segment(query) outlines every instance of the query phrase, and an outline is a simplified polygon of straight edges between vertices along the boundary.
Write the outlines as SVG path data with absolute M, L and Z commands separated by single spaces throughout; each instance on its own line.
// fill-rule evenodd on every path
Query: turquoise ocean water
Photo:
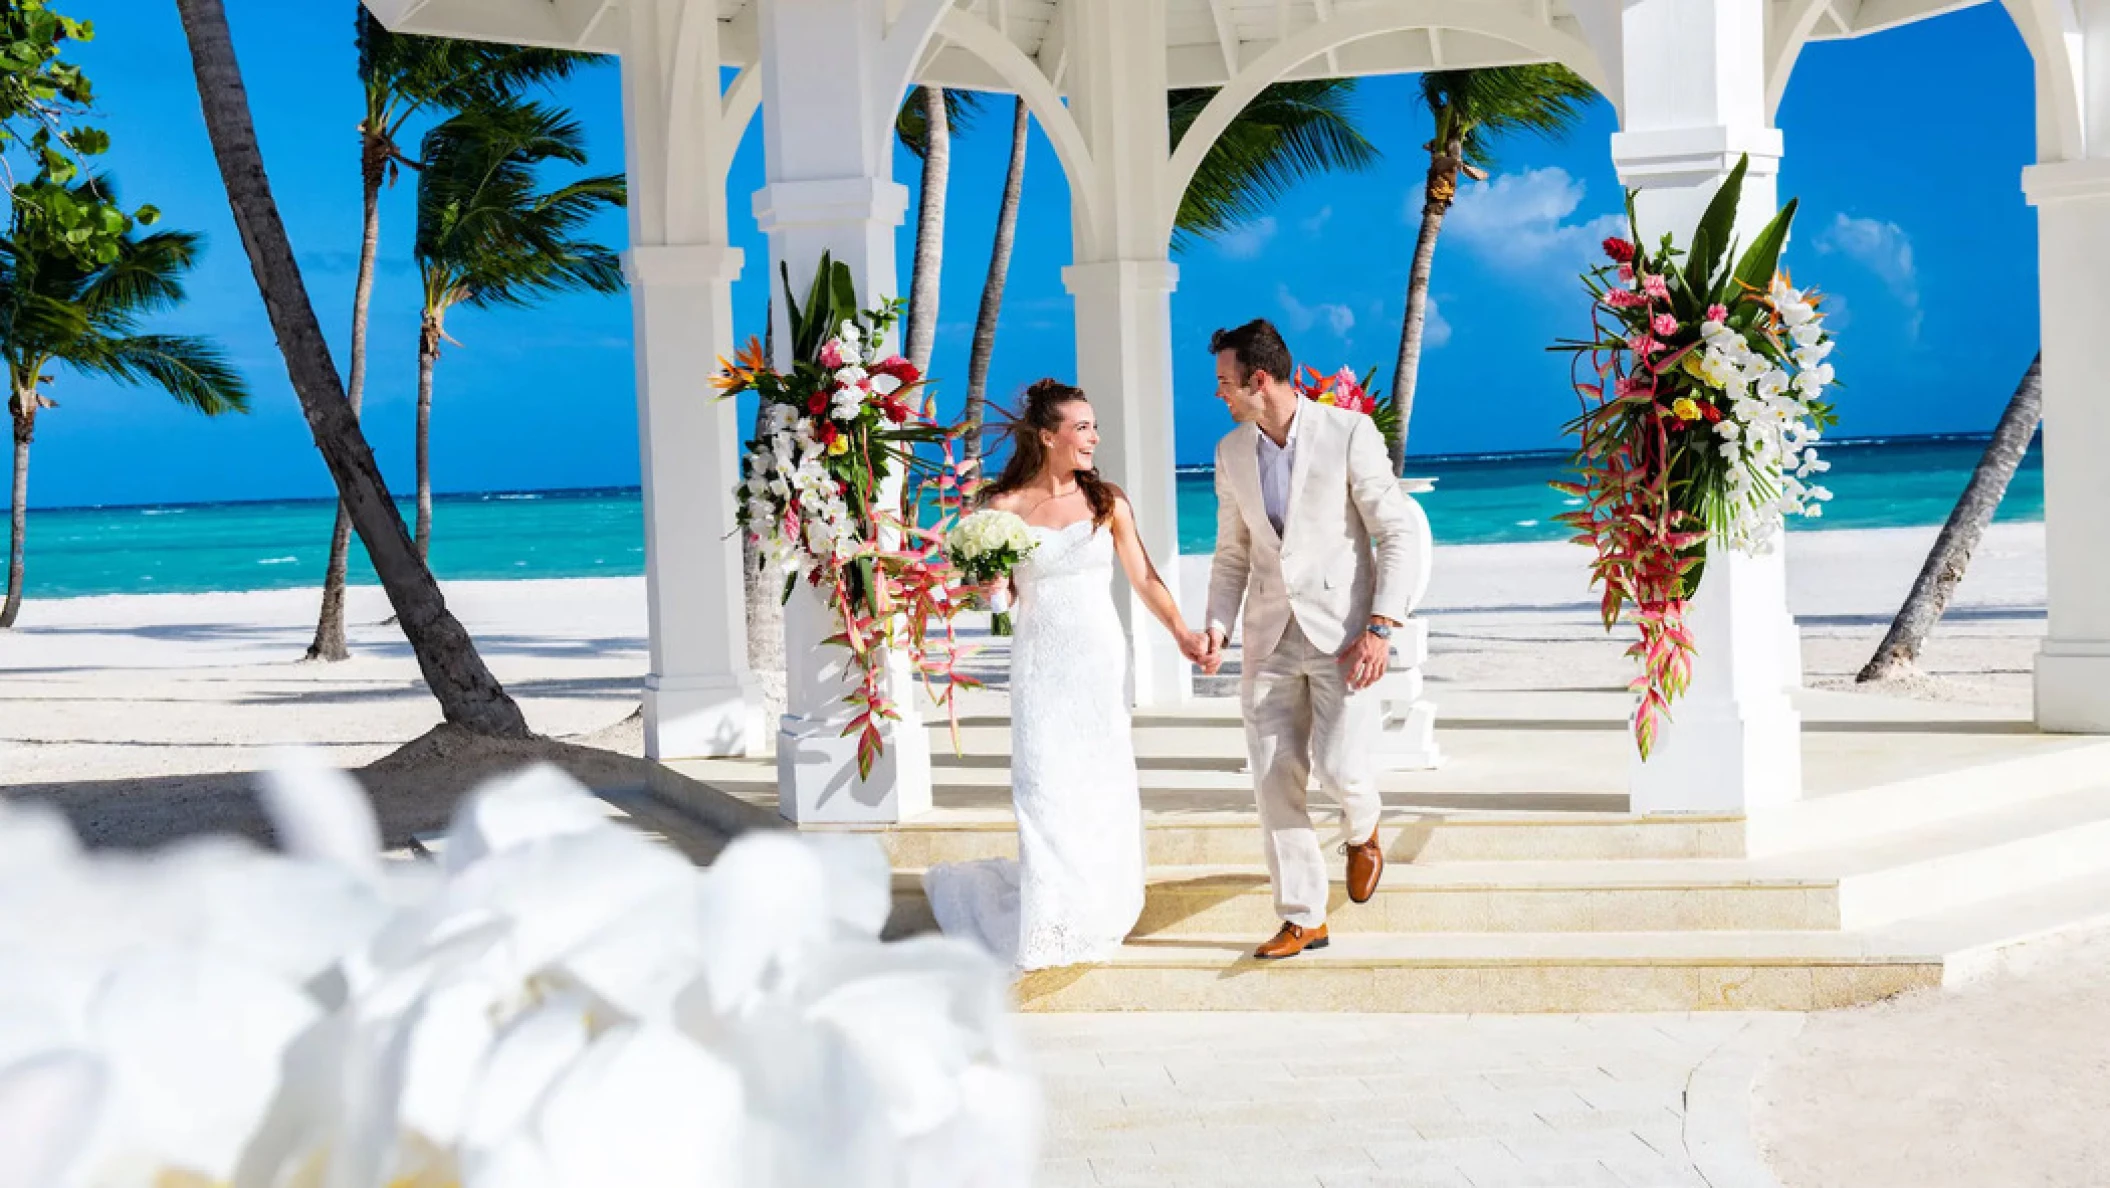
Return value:
M 186 593 L 299 587 L 320 584 L 334 510 L 329 500 L 35 510 L 30 515 L 26 594 L 39 598 L 125 593 Z M 633 575 L 643 572 L 642 508 L 635 488 L 441 496 L 436 499 L 433 562 L 442 579 L 501 579 Z M 1837 495 L 1820 521 L 1797 521 L 1796 530 L 1932 525 L 1943 521 L 1982 451 L 1982 442 L 1959 438 L 1835 445 L 1828 453 L 1835 466 L 1825 479 Z M 1416 460 L 1409 470 L 1438 479 L 1434 492 L 1419 496 L 1441 545 L 1562 539 L 1567 531 L 1552 522 L 1566 502 L 1547 482 L 1563 477 L 1563 455 L 1537 454 Z M 1181 551 L 1205 553 L 1213 546 L 1215 513 L 1212 477 L 1204 468 L 1178 475 Z M 2034 447 L 1999 511 L 2003 520 L 2042 519 L 2041 461 Z M 375 581 L 355 538 L 351 580 L 362 585 Z

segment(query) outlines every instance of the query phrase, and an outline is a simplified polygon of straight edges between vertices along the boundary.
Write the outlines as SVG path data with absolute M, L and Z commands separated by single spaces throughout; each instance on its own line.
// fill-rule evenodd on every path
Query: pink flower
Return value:
M 1626 289 L 1612 289 L 1607 291 L 1603 299 L 1605 305 L 1612 308 L 1636 308 L 1647 305 L 1646 299 L 1639 294 Z
M 1622 283 L 1631 284 L 1634 280 L 1634 272 L 1630 264 L 1621 264 L 1617 271 L 1617 277 Z
M 1679 328 L 1679 323 L 1675 316 L 1667 313 L 1655 315 L 1652 324 L 1652 328 L 1655 334 L 1667 337 L 1677 334 Z
M 831 338 L 822 347 L 819 354 L 819 362 L 822 367 L 831 372 L 841 369 L 843 365 L 840 341 Z
M 1719 323 L 1726 321 L 1728 311 L 1724 305 L 1717 303 L 1709 306 L 1706 312 L 1706 320 Z
M 1614 383 L 1614 397 L 1624 398 L 1632 396 L 1652 394 L 1653 386 L 1645 380 L 1628 377 L 1621 377 Z
M 1635 354 L 1645 357 L 1653 354 L 1660 348 L 1660 344 L 1648 334 L 1644 333 L 1633 337 L 1628 340 L 1628 346 Z
M 1667 299 L 1669 295 L 1667 283 L 1661 274 L 1648 274 L 1643 279 L 1642 289 L 1650 297 L 1660 300 Z

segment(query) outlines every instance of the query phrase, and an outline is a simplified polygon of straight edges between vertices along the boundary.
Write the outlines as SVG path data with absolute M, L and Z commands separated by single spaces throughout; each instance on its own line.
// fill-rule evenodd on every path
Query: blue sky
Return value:
M 2019 191 L 2019 171 L 2033 157 L 2029 55 L 1996 5 L 1804 53 L 1779 118 L 1787 144 L 1780 194 L 1803 199 L 1788 262 L 1798 279 L 1834 294 L 1844 435 L 1987 431 L 2037 344 L 2034 220 Z M 297 497 L 330 493 L 258 300 L 209 152 L 174 5 L 121 0 L 72 0 L 67 11 L 96 21 L 97 40 L 77 55 L 94 80 L 114 146 L 108 161 L 130 200 L 157 203 L 169 225 L 204 232 L 209 246 L 185 305 L 162 328 L 217 337 L 246 372 L 256 394 L 252 415 L 207 422 L 159 394 L 61 374 L 50 391 L 63 406 L 40 419 L 31 485 L 33 507 Z M 1543 347 L 1587 327 L 1575 277 L 1621 203 L 1607 151 L 1613 115 L 1602 103 L 1565 143 L 1512 142 L 1492 183 L 1466 191 L 1440 240 L 1433 285 L 1437 306 L 1412 434 L 1417 454 L 1556 448 L 1572 405 L 1564 361 Z M 1172 300 L 1179 458 L 1202 461 L 1228 423 L 1213 397 L 1208 331 L 1256 315 L 1277 320 L 1301 362 L 1390 372 L 1418 215 L 1427 117 L 1414 112 L 1412 78 L 1365 79 L 1357 100 L 1384 159 L 1375 171 L 1307 183 L 1256 224 L 1178 254 L 1182 285 Z M 638 474 L 628 299 L 568 296 L 528 310 L 453 312 L 434 405 L 435 485 L 443 491 L 634 485 Z M 228 1 L 270 176 L 317 307 L 342 357 L 359 232 L 352 2 Z M 1002 401 L 1039 376 L 1074 372 L 1071 311 L 1058 274 L 1070 255 L 1066 192 L 1053 151 L 1036 138 L 990 390 Z M 956 402 L 1002 183 L 1010 100 L 997 97 L 955 147 L 935 383 Z M 409 252 L 411 185 L 388 193 L 370 343 L 368 430 L 392 487 L 411 486 L 417 294 Z M 758 120 L 732 169 L 734 237 L 750 264 L 735 288 L 742 336 L 761 328 L 765 250 L 744 196 L 762 183 Z M 612 65 L 569 84 L 557 95 L 586 125 L 596 170 L 622 168 L 619 95 Z M 626 226 L 613 215 L 599 233 L 619 246 Z M 913 188 L 917 165 L 902 154 L 895 175 Z M 914 200 L 900 258 L 911 259 Z

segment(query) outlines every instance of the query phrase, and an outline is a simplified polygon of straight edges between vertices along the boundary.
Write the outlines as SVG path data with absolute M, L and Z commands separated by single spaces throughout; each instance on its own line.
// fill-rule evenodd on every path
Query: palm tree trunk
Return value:
M 1446 158 L 1433 155 L 1427 179 L 1425 205 L 1407 287 L 1406 306 L 1392 389 L 1398 410 L 1398 438 L 1388 444 L 1395 474 L 1404 475 L 1406 442 L 1417 387 L 1434 253 L 1440 229 L 1456 191 L 1457 163 L 1462 147 L 1454 145 Z
M 1877 681 L 1914 671 L 1920 649 L 1943 613 L 1957 583 L 1963 578 L 1971 557 L 2025 455 L 2042 417 L 2041 352 L 2031 363 L 2010 400 L 1958 503 L 1954 506 L 1908 596 L 1874 655 L 1857 676 L 1857 682 Z
M 971 347 L 966 398 L 962 419 L 963 455 L 969 459 L 980 458 L 982 450 L 982 428 L 985 416 L 987 379 L 993 356 L 993 346 L 1007 280 L 1021 198 L 1030 126 L 1030 112 L 1023 98 L 1015 101 L 1011 154 L 992 249 L 991 258 Z
M 0 605 L 0 630 L 10 630 L 15 626 L 23 597 L 26 542 L 27 487 L 29 455 L 37 406 L 34 392 L 17 392 L 17 410 L 13 416 L 13 465 L 11 491 L 9 565 L 4 605 Z
M 906 355 L 919 371 L 928 371 L 938 314 L 947 179 L 949 174 L 949 128 L 943 88 L 925 86 L 922 90 L 928 129 L 926 150 L 923 158 L 915 258 L 908 315 Z
M 440 348 L 440 321 L 434 312 L 427 310 L 422 316 L 418 358 L 418 380 L 415 433 L 416 473 L 416 518 L 415 541 L 419 559 L 429 565 L 429 549 L 432 525 L 432 500 L 430 466 L 430 428 L 434 372 Z
M 482 661 L 469 634 L 447 608 L 437 583 L 419 558 L 342 389 L 269 186 L 221 0 L 177 0 L 193 61 L 203 114 L 237 226 L 304 415 L 430 688 L 448 721 L 485 736 L 524 738 L 530 735 L 523 714 Z
M 347 396 L 355 420 L 361 411 L 366 364 L 366 341 L 379 235 L 379 199 L 385 164 L 385 143 L 375 136 L 362 133 L 363 238 L 356 275 Z M 325 583 L 316 634 L 306 656 L 307 660 L 340 661 L 349 657 L 345 636 L 344 613 L 351 525 L 348 512 L 341 499 L 337 507 L 326 568 Z

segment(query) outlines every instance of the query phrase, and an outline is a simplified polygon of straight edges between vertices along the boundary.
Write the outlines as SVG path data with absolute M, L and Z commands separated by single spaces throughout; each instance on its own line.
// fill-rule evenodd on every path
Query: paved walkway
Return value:
M 1025 1033 L 1041 1058 L 1050 1124 L 1040 1187 L 1150 1185 L 1154 1188 L 1353 1188 L 1422 1185 L 1450 1188 L 1756 1188 L 1774 1185 L 1749 1137 L 1750 1085 L 1763 1056 L 1801 1028 L 1801 1016 L 1752 1014 L 1545 1016 L 1429 1016 L 1139 1013 L 1022 1017 Z

